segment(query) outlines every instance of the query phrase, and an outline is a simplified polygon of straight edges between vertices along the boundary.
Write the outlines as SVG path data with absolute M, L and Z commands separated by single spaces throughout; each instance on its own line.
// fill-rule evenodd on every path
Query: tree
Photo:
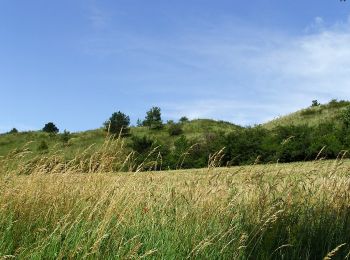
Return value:
M 105 130 L 108 131 L 113 134 L 120 134 L 123 136 L 125 136 L 129 134 L 129 130 L 130 120 L 129 116 L 126 115 L 120 111 L 113 113 L 109 120 L 104 123 Z
M 9 132 L 10 134 L 14 134 L 18 133 L 18 130 L 16 128 L 12 128 Z
M 41 130 L 48 133 L 55 134 L 59 132 L 59 130 L 55 125 L 54 123 L 50 122 L 46 124 L 45 124 L 44 128 Z
M 64 144 L 67 144 L 69 140 L 71 137 L 71 135 L 69 131 L 65 130 L 64 129 L 63 135 L 62 133 L 61 139 Z
M 313 100 L 312 103 L 311 107 L 315 107 L 320 105 L 320 104 L 317 100 Z
M 143 126 L 142 120 L 141 119 L 137 119 L 136 125 L 138 126 L 136 127 L 140 127 Z
M 187 122 L 190 120 L 185 116 L 182 117 L 178 120 L 182 123 Z
M 163 123 L 161 117 L 161 109 L 158 107 L 152 107 L 147 113 L 145 119 L 143 123 L 144 126 L 148 126 L 151 129 L 159 130 L 160 129 L 163 127 Z

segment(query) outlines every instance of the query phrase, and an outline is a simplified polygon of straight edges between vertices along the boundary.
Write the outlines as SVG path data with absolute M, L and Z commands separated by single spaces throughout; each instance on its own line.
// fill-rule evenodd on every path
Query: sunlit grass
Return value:
M 2 172 L 0 180 L 0 256 L 41 259 L 94 258 L 106 259 L 131 258 L 151 258 L 174 259 L 188 258 L 207 259 L 320 259 L 335 249 L 334 256 L 344 258 L 349 251 L 350 233 L 350 192 L 349 163 L 345 161 L 323 161 L 319 162 L 225 168 L 214 168 L 215 162 L 209 169 L 159 172 L 117 173 L 83 173 L 75 166 L 60 173 L 55 170 L 51 172 L 41 166 L 36 166 L 36 171 L 28 175 L 17 175 L 16 171 Z M 107 155 L 99 160 L 111 159 Z M 2 161 L 2 171 L 6 168 Z

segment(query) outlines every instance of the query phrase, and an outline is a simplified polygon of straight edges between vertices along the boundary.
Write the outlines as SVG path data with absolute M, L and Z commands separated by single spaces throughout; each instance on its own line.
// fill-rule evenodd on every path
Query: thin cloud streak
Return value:
M 138 66 L 137 75 L 139 81 L 147 86 L 153 85 L 153 92 L 162 93 L 164 89 L 170 93 L 183 92 L 186 98 L 172 102 L 172 96 L 160 95 L 158 103 L 162 104 L 164 110 L 169 118 L 186 115 L 192 118 L 207 117 L 228 120 L 241 124 L 256 124 L 283 114 L 289 113 L 306 106 L 314 99 L 325 102 L 333 98 L 350 99 L 350 27 L 349 21 L 326 27 L 325 22 L 321 17 L 316 17 L 314 22 L 306 28 L 314 28 L 312 33 L 303 32 L 299 35 L 287 35 L 286 33 L 246 27 L 238 27 L 230 23 L 217 26 L 215 30 L 191 32 L 191 35 L 172 35 L 166 40 L 154 39 L 150 37 L 134 35 L 118 32 L 118 35 L 92 40 L 84 47 L 88 54 L 113 58 L 127 56 L 131 66 Z M 134 78 L 135 75 L 119 75 L 119 77 Z

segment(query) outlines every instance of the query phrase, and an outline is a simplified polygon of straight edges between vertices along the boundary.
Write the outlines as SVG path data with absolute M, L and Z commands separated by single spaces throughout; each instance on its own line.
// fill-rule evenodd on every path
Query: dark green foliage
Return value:
M 138 137 L 140 136 L 132 136 L 131 138 L 131 142 L 130 146 L 132 149 L 134 151 L 140 154 L 149 152 L 151 149 L 155 141 L 152 139 L 146 136 Z
M 189 119 L 185 116 L 184 116 L 180 118 L 179 121 L 179 122 L 184 123 L 189 121 Z
M 316 107 L 320 105 L 320 104 L 317 100 L 313 100 L 312 103 L 311 107 Z
M 181 124 L 171 123 L 168 128 L 168 132 L 170 136 L 175 136 L 180 135 L 184 132 L 183 131 Z
M 18 130 L 16 128 L 12 128 L 8 133 L 10 134 L 14 134 L 18 133 Z
M 154 130 L 158 130 L 163 128 L 163 123 L 161 117 L 161 109 L 158 107 L 153 107 L 147 112 L 144 122 L 143 120 L 143 125 L 149 127 L 149 128 Z
M 143 123 L 141 119 L 137 119 L 136 126 L 139 127 L 143 126 Z
M 109 120 L 104 123 L 105 130 L 110 132 L 108 133 L 110 133 L 119 135 L 124 136 L 128 135 L 130 130 L 129 128 L 130 122 L 130 117 L 120 111 L 113 113 Z
M 64 144 L 66 145 L 71 137 L 71 133 L 69 131 L 65 130 L 64 131 L 62 135 L 61 134 L 61 139 L 63 143 Z
M 341 118 L 343 123 L 346 128 L 349 128 L 350 126 L 350 107 L 349 105 L 343 113 L 342 112 Z
M 232 165 L 251 164 L 257 161 L 259 157 L 265 155 L 264 146 L 264 141 L 268 134 L 268 131 L 260 127 L 256 127 L 254 128 L 247 128 L 236 131 L 231 133 L 227 135 L 225 144 L 226 148 L 226 160 L 228 165 Z
M 47 148 L 49 148 L 47 143 L 45 142 L 47 141 L 42 140 L 39 144 L 39 146 L 37 148 L 38 151 L 45 151 L 49 149 Z
M 341 138 L 342 134 L 341 135 L 340 129 L 336 128 L 333 123 L 324 123 L 314 128 L 313 132 L 312 130 L 310 145 L 308 149 L 308 158 L 312 160 L 317 158 L 336 158 L 343 148 L 344 148 L 342 144 Z
M 54 123 L 50 122 L 46 124 L 45 124 L 44 128 L 41 130 L 48 133 L 55 134 L 59 132 L 59 130 Z
M 276 159 L 282 162 L 305 161 L 307 158 L 308 153 L 307 152 L 311 142 L 311 128 L 305 125 L 303 126 L 295 126 L 285 126 L 277 127 L 273 132 L 274 137 L 273 137 L 275 144 L 280 144 L 277 150 Z
M 340 108 L 345 107 L 350 105 L 350 102 L 349 101 L 341 100 L 338 101 L 337 99 L 332 99 L 329 103 L 325 105 L 326 107 L 334 109 L 335 108 Z

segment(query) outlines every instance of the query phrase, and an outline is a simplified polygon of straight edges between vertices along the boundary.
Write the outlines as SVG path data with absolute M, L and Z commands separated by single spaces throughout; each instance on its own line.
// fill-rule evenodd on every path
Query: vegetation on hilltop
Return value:
M 315 100 L 312 105 L 308 108 L 292 113 L 288 115 L 279 117 L 273 120 L 266 123 L 262 124 L 262 126 L 268 129 L 272 129 L 278 126 L 295 125 L 302 125 L 315 126 L 326 122 L 330 123 L 335 123 L 339 122 L 339 118 L 346 107 L 350 106 L 350 102 L 342 100 L 338 101 L 334 99 L 329 102 L 330 103 L 324 104 L 320 104 Z
M 287 124 L 286 121 L 272 128 L 266 126 L 240 127 L 227 122 L 204 119 L 190 120 L 183 118 L 178 122 L 168 121 L 165 125 L 161 118 L 160 109 L 153 108 L 147 112 L 144 126 L 129 127 L 129 117 L 121 112 L 114 113 L 102 129 L 73 134 L 66 132 L 59 134 L 40 132 L 17 133 L 15 132 L 0 136 L 0 156 L 8 154 L 11 150 L 25 146 L 32 158 L 49 153 L 62 153 L 64 159 L 71 159 L 85 150 L 87 154 L 92 154 L 100 149 L 108 135 L 114 134 L 115 138 L 122 132 L 124 146 L 131 153 L 137 165 L 141 164 L 146 161 L 157 161 L 157 170 L 164 169 L 191 168 L 199 168 L 206 167 L 211 156 L 222 150 L 221 165 L 229 166 L 259 163 L 304 161 L 313 160 L 317 157 L 329 159 L 335 159 L 341 154 L 350 149 L 350 109 L 349 102 L 332 100 L 329 104 L 322 105 L 314 100 L 310 108 L 300 111 L 300 118 L 309 118 L 313 123 L 306 124 L 294 116 L 298 123 Z M 322 121 L 320 115 L 333 115 Z M 107 129 L 112 130 L 108 134 Z
M 224 122 L 201 120 L 169 122 L 160 129 L 152 129 L 146 126 L 130 128 L 130 135 L 126 136 L 110 134 L 103 129 L 78 133 L 14 132 L 0 136 L 0 152 L 5 153 L 0 158 L 0 258 L 39 259 L 78 259 L 82 258 L 115 259 L 137 258 L 184 259 L 341 259 L 349 257 L 350 221 L 349 162 L 342 160 L 345 152 L 338 156 L 339 152 L 350 147 L 350 107 L 346 107 L 336 123 L 329 122 L 316 125 L 282 125 L 270 130 L 260 126 L 243 128 Z M 316 160 L 311 163 L 256 165 L 260 162 L 288 162 L 301 160 Z M 169 131 L 175 123 L 184 133 L 172 136 Z M 161 172 L 151 170 L 194 168 L 206 167 L 202 169 Z M 250 166 L 222 168 L 218 165 L 256 164 Z M 322 158 L 336 158 L 334 161 L 321 161 Z M 139 173 L 119 173 L 122 171 Z

